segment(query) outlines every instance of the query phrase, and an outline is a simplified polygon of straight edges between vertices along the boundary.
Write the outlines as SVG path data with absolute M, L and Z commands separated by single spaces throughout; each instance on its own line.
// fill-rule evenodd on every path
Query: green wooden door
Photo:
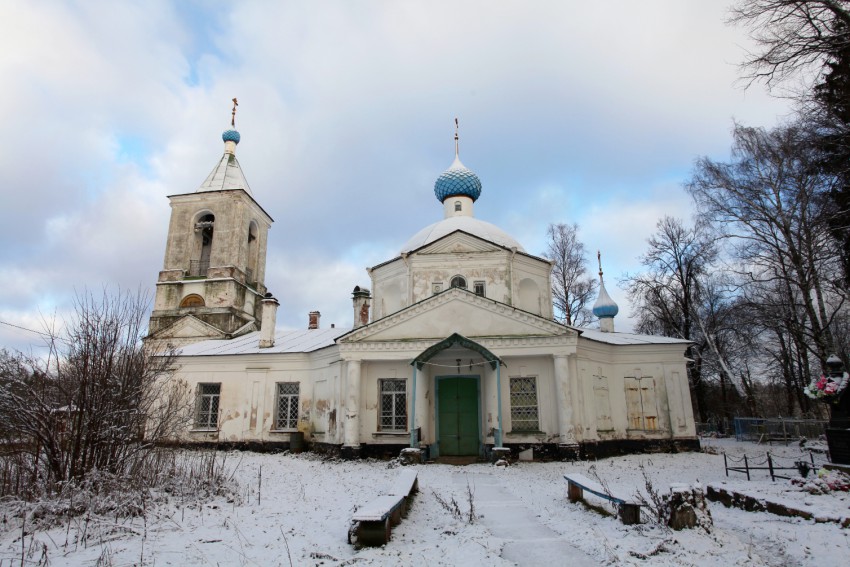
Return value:
M 479 455 L 479 449 L 478 382 L 476 378 L 441 378 L 438 383 L 438 416 L 439 454 L 448 456 L 471 455 Z

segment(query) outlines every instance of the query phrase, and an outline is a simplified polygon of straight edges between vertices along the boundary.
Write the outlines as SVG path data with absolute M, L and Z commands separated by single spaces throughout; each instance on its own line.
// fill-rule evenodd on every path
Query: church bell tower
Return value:
M 268 230 L 273 220 L 254 199 L 234 151 L 241 137 L 235 126 L 236 99 L 230 127 L 223 132 L 224 154 L 201 186 L 194 192 L 169 196 L 172 211 L 168 232 L 163 270 L 159 273 L 153 310 L 146 342 L 179 346 L 211 338 L 227 339 L 260 329 L 262 302 L 266 289 L 264 282 Z

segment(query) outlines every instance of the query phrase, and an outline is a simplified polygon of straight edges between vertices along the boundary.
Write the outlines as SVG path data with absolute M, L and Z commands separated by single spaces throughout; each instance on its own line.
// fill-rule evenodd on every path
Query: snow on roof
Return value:
M 525 252 L 524 248 L 512 237 L 495 225 L 469 216 L 453 216 L 430 225 L 416 233 L 402 248 L 401 252 L 406 253 L 431 243 L 453 232 L 460 230 L 489 241 L 508 248 L 515 248 L 521 252 Z
M 270 353 L 309 353 L 333 345 L 338 337 L 350 331 L 352 329 L 335 327 L 324 329 L 278 330 L 275 334 L 275 343 L 272 347 L 259 349 L 260 332 L 256 331 L 233 339 L 218 339 L 208 340 L 188 345 L 179 350 L 178 356 L 207 356 Z
M 687 344 L 691 342 L 687 340 L 660 336 L 633 334 L 629 333 L 611 332 L 605 332 L 595 329 L 575 328 L 581 333 L 581 337 L 595 341 L 615 345 L 637 345 L 660 344 Z

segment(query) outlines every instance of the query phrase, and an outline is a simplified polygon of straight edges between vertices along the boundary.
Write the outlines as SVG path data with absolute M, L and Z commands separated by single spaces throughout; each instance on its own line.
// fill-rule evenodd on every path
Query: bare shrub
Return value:
M 666 527 L 669 519 L 669 511 L 668 496 L 663 494 L 656 488 L 646 469 L 645 463 L 639 463 L 639 469 L 644 480 L 644 492 L 639 491 L 635 493 L 634 497 L 636 502 L 640 504 L 643 509 L 647 511 L 651 523 Z
M 442 508 L 448 512 L 454 518 L 459 521 L 465 521 L 469 524 L 473 524 L 477 518 L 474 503 L 474 491 L 467 480 L 467 489 L 466 493 L 467 505 L 467 512 L 462 511 L 461 507 L 453 495 L 447 500 L 434 490 L 432 492 L 435 498 Z
M 463 514 L 454 496 L 451 496 L 449 500 L 445 500 L 441 495 L 432 489 L 432 492 L 435 498 L 442 508 L 451 514 L 456 520 L 463 520 Z
M 476 517 L 474 503 L 474 491 L 467 480 L 467 499 L 468 507 L 467 520 L 469 524 L 474 524 Z
M 60 491 L 70 481 L 81 482 L 93 471 L 120 477 L 144 466 L 150 450 L 156 443 L 171 438 L 184 427 L 191 414 L 191 400 L 187 383 L 173 379 L 173 352 L 151 352 L 143 347 L 148 299 L 144 294 L 104 293 L 98 300 L 88 291 L 76 297 L 74 314 L 60 332 L 52 325 L 47 325 L 49 355 L 46 359 L 0 350 L 0 496 L 12 495 L 28 499 Z

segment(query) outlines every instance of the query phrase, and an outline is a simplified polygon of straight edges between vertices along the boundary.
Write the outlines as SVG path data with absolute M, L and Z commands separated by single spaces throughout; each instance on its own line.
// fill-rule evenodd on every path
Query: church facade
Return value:
M 232 129 L 224 132 L 225 153 L 197 192 L 171 196 L 172 215 L 147 343 L 152 347 L 171 345 L 179 348 L 175 378 L 188 382 L 194 397 L 194 417 L 179 441 L 287 448 L 296 442 L 351 457 L 396 454 L 402 447 L 420 447 L 430 456 L 486 456 L 492 447 L 505 447 L 539 458 L 587 457 L 644 450 L 690 450 L 698 447 L 685 366 L 686 340 L 614 332 L 617 307 L 602 286 L 594 311 L 601 323 L 598 329 L 574 328 L 554 321 L 550 282 L 551 261 L 532 255 L 500 228 L 475 218 L 473 208 L 483 189 L 479 178 L 458 159 L 435 181 L 435 193 L 443 208 L 443 218 L 412 236 L 395 257 L 368 270 L 371 288 L 355 286 L 352 295 L 352 327 L 321 327 L 319 312 L 311 312 L 304 330 L 276 330 L 277 301 L 265 287 L 266 242 L 272 219 L 253 198 L 235 154 L 240 134 Z

